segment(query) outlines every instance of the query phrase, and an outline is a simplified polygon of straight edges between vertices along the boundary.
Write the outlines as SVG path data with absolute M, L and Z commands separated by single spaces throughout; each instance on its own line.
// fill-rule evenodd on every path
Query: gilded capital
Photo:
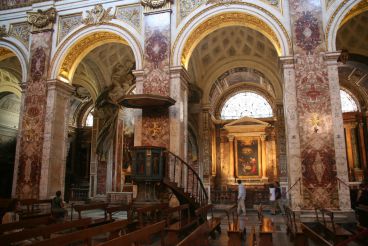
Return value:
M 54 8 L 49 8 L 48 10 L 42 11 L 44 10 L 39 10 L 36 12 L 27 12 L 28 16 L 28 20 L 27 18 L 28 23 L 32 26 L 32 32 L 37 32 L 42 31 L 51 30 L 54 23 L 55 23 L 56 17 L 56 9 Z
M 172 0 L 141 0 L 141 2 L 142 6 L 147 7 L 149 7 L 155 9 L 164 7 L 167 3 L 172 3 Z

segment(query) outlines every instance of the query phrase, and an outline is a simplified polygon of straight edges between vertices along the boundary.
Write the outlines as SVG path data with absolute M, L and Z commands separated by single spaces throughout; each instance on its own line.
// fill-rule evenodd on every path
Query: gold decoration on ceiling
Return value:
M 193 31 L 191 33 L 186 41 L 183 51 L 181 60 L 183 65 L 187 68 L 189 63 L 189 59 L 197 44 L 207 35 L 215 30 L 225 26 L 238 25 L 249 27 L 254 29 L 260 32 L 268 38 L 275 47 L 279 55 L 281 55 L 281 46 L 277 37 L 275 33 L 265 22 L 254 16 L 249 14 L 241 13 L 223 13 L 210 18 L 204 22 Z
M 110 7 L 107 9 L 106 10 L 104 9 L 102 4 L 98 4 L 91 10 L 87 10 L 87 17 L 81 21 L 85 24 L 88 25 L 94 25 L 103 24 L 108 22 L 112 20 L 115 16 L 110 14 L 112 7 Z
M 2 47 L 0 47 L 0 61 L 6 59 L 10 57 L 11 57 L 16 55 L 10 50 L 6 48 Z
M 32 27 L 32 31 L 42 31 L 52 29 L 52 25 L 55 23 L 56 17 L 56 9 L 54 8 L 48 8 L 50 9 L 44 11 L 39 9 L 37 12 L 27 12 L 28 16 L 27 20 L 28 22 Z
M 141 0 L 141 2 L 142 6 L 147 7 L 154 8 L 152 9 L 160 8 L 164 6 L 168 3 L 172 3 L 172 0 Z
M 237 4 L 237 5 L 249 7 L 257 9 L 276 22 L 279 27 L 282 31 L 287 40 L 287 44 L 290 51 L 292 50 L 292 44 L 291 39 L 288 32 L 279 19 L 275 16 L 269 11 L 255 4 L 247 2 L 240 2 L 235 4 Z M 172 47 L 172 53 L 173 55 L 175 50 L 181 37 L 188 27 L 198 18 L 205 13 L 206 13 L 211 10 L 221 6 L 224 4 L 214 4 L 205 9 L 204 9 L 192 17 L 183 27 L 178 34 Z M 172 61 L 170 62 L 174 63 L 174 56 L 171 56 Z M 184 65 L 183 60 L 182 58 L 182 65 Z M 290 54 L 285 54 L 288 55 Z
M 76 67 L 83 58 L 86 55 L 93 49 L 103 44 L 114 42 L 120 43 L 127 44 L 125 40 L 121 37 L 113 33 L 107 32 L 96 32 L 82 39 L 72 46 L 67 52 L 60 69 L 58 74 L 62 78 L 66 79 L 70 81 L 74 72 Z
M 340 24 L 339 27 L 343 26 L 345 23 L 354 17 L 368 10 L 368 0 L 363 0 L 360 2 L 352 8 L 344 18 Z

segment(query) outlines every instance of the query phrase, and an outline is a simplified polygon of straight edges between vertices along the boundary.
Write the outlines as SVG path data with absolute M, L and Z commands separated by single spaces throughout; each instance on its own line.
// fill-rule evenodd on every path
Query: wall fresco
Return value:
M 50 59 L 52 32 L 51 31 L 33 34 L 31 48 L 30 71 L 30 76 L 27 84 L 25 96 L 24 113 L 22 120 L 22 126 L 20 142 L 18 173 L 16 192 L 16 196 L 23 198 L 38 198 L 39 194 L 39 186 L 41 171 L 42 152 L 43 144 L 44 125 L 46 109 L 47 92 L 46 79 L 49 61 Z
M 325 43 L 322 28 L 322 10 L 321 3 L 317 1 L 312 2 L 299 0 L 292 0 L 290 3 L 290 9 L 292 18 L 293 32 L 294 51 L 298 56 L 295 66 L 295 73 L 296 87 L 299 122 L 302 175 L 302 187 L 303 199 L 301 207 L 306 209 L 310 209 L 317 205 L 330 208 L 338 208 L 339 204 L 337 184 L 336 175 L 337 177 L 336 166 L 335 151 L 333 135 L 331 100 L 327 65 L 321 53 L 324 51 Z

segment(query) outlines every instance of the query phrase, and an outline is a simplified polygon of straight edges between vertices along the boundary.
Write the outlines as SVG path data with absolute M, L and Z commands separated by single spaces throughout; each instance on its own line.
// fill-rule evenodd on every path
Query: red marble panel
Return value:
M 97 166 L 97 195 L 102 195 L 106 194 L 106 184 L 107 178 L 106 180 L 107 170 L 107 163 L 108 162 L 99 160 Z
M 293 34 L 294 52 L 297 57 L 297 61 L 295 65 L 298 110 L 301 154 L 302 166 L 303 203 L 302 207 L 308 209 L 313 208 L 314 204 L 323 205 L 323 207 L 334 208 L 339 207 L 336 174 L 336 165 L 334 143 L 333 137 L 331 101 L 329 83 L 327 73 L 327 66 L 320 52 L 325 51 L 325 42 L 322 29 L 322 10 L 321 1 L 290 0 L 290 6 Z
M 169 87 L 170 73 L 169 69 L 170 63 L 170 15 L 169 11 L 164 13 L 161 13 L 145 16 L 145 48 L 144 62 L 145 80 L 143 86 L 143 90 L 145 94 L 154 94 L 168 96 L 170 92 Z
M 39 198 L 39 192 L 42 156 L 43 140 L 45 116 L 46 112 L 47 94 L 47 87 L 46 83 L 48 66 L 49 66 L 51 46 L 52 32 L 42 32 L 32 35 L 31 53 L 29 78 L 27 84 L 25 96 L 24 114 L 22 120 L 22 128 L 19 149 L 19 163 L 17 172 L 17 176 L 16 196 L 22 198 Z

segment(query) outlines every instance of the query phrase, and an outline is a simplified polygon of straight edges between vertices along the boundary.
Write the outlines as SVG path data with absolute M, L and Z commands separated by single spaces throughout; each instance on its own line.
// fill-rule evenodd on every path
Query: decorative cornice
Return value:
M 277 17 L 275 16 L 269 11 L 255 4 L 246 2 L 237 2 L 236 5 L 241 5 L 255 8 L 266 14 L 268 16 L 272 18 L 277 24 L 281 29 L 287 40 L 287 42 L 289 50 L 292 50 L 292 43 L 289 34 L 286 29 Z M 220 2 L 219 4 L 215 4 L 210 6 L 209 7 L 204 9 L 192 17 L 183 27 L 178 34 L 172 47 L 172 53 L 173 55 L 176 48 L 181 37 L 188 27 L 199 17 L 205 13 L 213 9 L 224 5 Z M 174 56 L 171 56 L 172 61 L 171 61 L 173 65 L 173 62 Z M 182 65 L 184 65 L 183 62 Z M 183 55 L 184 51 L 182 54 Z
M 48 8 L 50 9 L 44 11 L 39 9 L 37 12 L 27 12 L 28 16 L 27 20 L 28 22 L 32 27 L 32 32 L 40 32 L 50 30 L 52 29 L 56 19 L 56 9 L 54 8 Z
M 91 10 L 87 10 L 87 17 L 82 20 L 82 24 L 83 23 L 87 25 L 97 25 L 106 23 L 112 20 L 115 16 L 110 14 L 112 7 L 110 7 L 107 9 L 106 10 L 104 9 L 102 4 L 98 4 Z

